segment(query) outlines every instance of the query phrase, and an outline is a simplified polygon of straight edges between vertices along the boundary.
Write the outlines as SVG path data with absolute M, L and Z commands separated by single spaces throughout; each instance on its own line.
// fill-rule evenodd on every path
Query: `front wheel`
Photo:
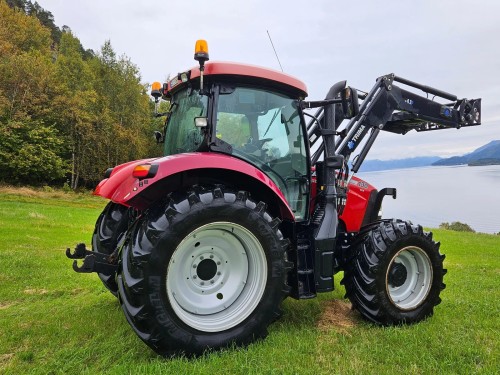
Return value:
M 215 349 L 232 344 L 243 345 L 265 336 L 267 327 L 280 313 L 280 304 L 287 292 L 285 251 L 288 245 L 278 229 L 279 220 L 271 218 L 265 210 L 265 204 L 252 201 L 245 192 L 234 192 L 218 188 L 176 195 L 159 207 L 151 210 L 135 228 L 131 240 L 125 245 L 122 255 L 121 270 L 117 278 L 121 303 L 128 321 L 141 339 L 159 354 L 166 355 L 182 352 L 188 354 L 198 354 L 207 349 Z
M 431 233 L 424 233 L 421 226 L 414 225 L 408 222 L 395 220 L 384 221 L 363 234 L 354 250 L 355 254 L 351 261 L 346 265 L 345 276 L 343 283 L 346 288 L 346 295 L 350 300 L 355 308 L 367 319 L 378 324 L 389 325 L 405 323 L 416 323 L 433 314 L 433 308 L 441 302 L 440 293 L 445 287 L 443 283 L 443 277 L 446 271 L 443 267 L 444 256 L 439 253 L 439 243 L 433 242 Z
M 92 250 L 103 254 L 110 255 L 114 252 L 121 238 L 127 230 L 130 220 L 130 209 L 122 205 L 111 202 L 109 202 L 97 220 L 92 238 Z M 113 295 L 117 296 L 118 287 L 115 281 L 115 275 L 111 275 L 98 274 L 103 284 Z

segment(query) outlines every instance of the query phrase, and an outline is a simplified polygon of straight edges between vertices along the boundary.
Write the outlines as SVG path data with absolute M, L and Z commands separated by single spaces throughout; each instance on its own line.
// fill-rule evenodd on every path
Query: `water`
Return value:
M 383 218 L 394 218 L 407 219 L 424 226 L 437 228 L 441 223 L 457 221 L 469 224 L 476 232 L 493 233 L 500 233 L 500 165 L 475 167 L 462 166 L 440 167 L 430 167 L 359 173 L 358 176 L 373 185 L 379 190 L 385 187 L 397 187 L 397 199 L 393 200 L 390 196 L 384 198 L 383 205 Z

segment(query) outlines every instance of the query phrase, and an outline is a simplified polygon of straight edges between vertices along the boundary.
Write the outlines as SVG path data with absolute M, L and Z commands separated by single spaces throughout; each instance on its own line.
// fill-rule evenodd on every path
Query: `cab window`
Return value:
M 180 153 L 197 151 L 203 141 L 204 134 L 202 130 L 196 127 L 194 121 L 195 117 L 207 116 L 207 96 L 201 96 L 197 90 L 186 88 L 175 94 L 171 101 L 171 112 L 167 123 L 166 134 L 166 139 L 164 153 L 166 155 L 171 155 Z
M 284 193 L 297 219 L 304 218 L 308 193 L 307 188 L 307 167 L 306 150 L 300 122 L 300 117 L 293 105 L 294 100 L 286 95 L 266 90 L 248 87 L 237 87 L 232 90 L 224 90 L 225 94 L 219 94 L 217 110 L 216 136 L 232 146 L 234 156 L 238 157 L 254 165 L 268 175 Z

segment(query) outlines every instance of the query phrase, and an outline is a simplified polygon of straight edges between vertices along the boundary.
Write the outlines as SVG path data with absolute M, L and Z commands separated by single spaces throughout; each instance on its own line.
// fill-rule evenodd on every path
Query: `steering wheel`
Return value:
M 254 152 L 261 149 L 264 144 L 269 141 L 273 140 L 273 138 L 262 138 L 264 139 L 257 140 L 253 140 L 250 142 L 244 145 L 244 148 L 246 152 Z

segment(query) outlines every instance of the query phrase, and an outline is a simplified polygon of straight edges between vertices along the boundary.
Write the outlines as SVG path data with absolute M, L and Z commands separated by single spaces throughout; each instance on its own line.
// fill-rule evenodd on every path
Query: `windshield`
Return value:
M 284 95 L 265 90 L 246 87 L 220 90 L 228 94 L 220 94 L 217 106 L 217 113 L 216 136 L 233 147 L 233 154 L 251 163 L 266 173 L 278 186 L 282 190 L 297 218 L 304 218 L 307 198 L 307 165 L 306 152 L 300 119 L 297 111 L 292 104 L 294 100 Z
M 195 127 L 194 117 L 207 116 L 207 96 L 200 96 L 199 91 L 186 88 L 173 95 L 171 102 L 171 111 L 169 115 L 165 136 L 166 139 L 164 153 L 166 155 L 171 155 L 180 153 L 197 151 L 203 141 L 204 133 L 202 129 Z

